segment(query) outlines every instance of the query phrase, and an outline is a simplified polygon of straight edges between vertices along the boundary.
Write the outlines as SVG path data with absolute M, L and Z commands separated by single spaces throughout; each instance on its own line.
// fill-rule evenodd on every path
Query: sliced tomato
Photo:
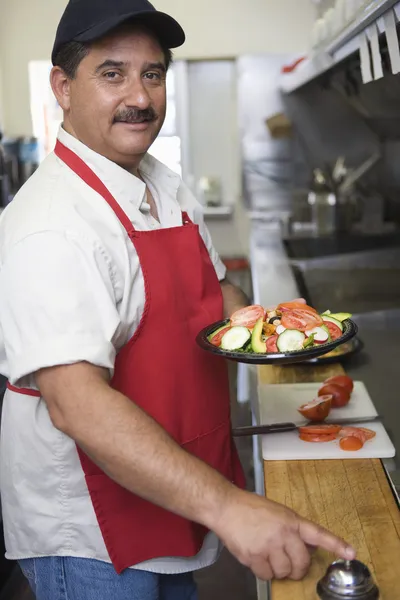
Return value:
M 295 309 L 299 309 L 314 313 L 318 312 L 313 308 L 309 306 L 304 301 L 296 300 L 293 301 L 279 304 L 277 308 L 278 311 L 284 312 L 289 311 Z
M 234 326 L 253 327 L 258 320 L 262 317 L 264 320 L 265 313 L 264 308 L 259 305 L 253 305 L 237 310 L 231 317 L 231 325 Z
M 340 386 L 345 388 L 349 393 L 350 395 L 352 392 L 354 387 L 354 383 L 353 381 L 349 376 L 345 375 L 337 375 L 330 377 L 324 381 L 324 384 L 330 384 L 332 383 Z
M 341 337 L 343 334 L 340 328 L 336 324 L 331 322 L 332 321 L 323 321 L 323 324 L 328 328 L 332 341 L 333 341 Z
M 363 432 L 366 438 L 366 442 L 367 441 L 374 438 L 376 436 L 376 432 L 367 428 L 360 427 L 359 429 Z
M 327 435 L 334 434 L 336 437 L 342 428 L 339 425 L 331 424 L 322 424 L 316 425 L 310 424 L 312 425 L 308 425 L 299 427 L 299 433 L 309 435 Z
M 266 352 L 269 353 L 278 353 L 277 343 L 278 335 L 276 335 L 269 337 L 266 341 Z
M 339 385 L 333 383 L 324 385 L 319 389 L 318 394 L 320 396 L 329 395 L 333 395 L 332 404 L 332 408 L 339 408 L 347 405 L 350 399 L 350 393 L 343 387 Z
M 363 444 L 370 439 L 376 436 L 376 432 L 366 428 L 363 428 L 347 426 L 342 428 L 340 432 L 340 437 L 355 437 L 359 439 Z
M 300 433 L 299 437 L 300 437 L 301 440 L 308 442 L 318 443 L 329 442 L 334 441 L 336 438 L 336 434 L 331 433 L 331 434 L 320 435 L 318 434 L 310 434 Z
M 210 343 L 215 346 L 219 347 L 221 343 L 222 338 L 227 331 L 232 327 L 228 326 L 227 326 L 214 335 L 215 336 L 210 339 Z
M 306 310 L 300 309 L 293 309 L 282 314 L 281 322 L 284 327 L 288 329 L 297 329 L 304 332 L 312 329 L 323 324 L 322 318 L 315 312 L 313 313 Z
M 345 451 L 357 451 L 361 449 L 363 447 L 364 443 L 359 437 L 353 436 L 350 436 L 346 437 L 342 437 L 339 443 L 341 449 Z
M 332 398 L 331 394 L 326 396 L 321 396 L 315 399 L 308 403 L 301 406 L 298 410 L 307 420 L 312 421 L 322 421 L 326 419 L 329 414 L 331 409 Z

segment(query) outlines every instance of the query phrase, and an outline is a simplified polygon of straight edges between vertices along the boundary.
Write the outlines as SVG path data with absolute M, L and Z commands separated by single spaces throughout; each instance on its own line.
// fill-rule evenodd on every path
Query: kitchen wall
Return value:
M 309 36 L 314 18 L 315 8 L 309 0 L 246 0 L 206 0 L 188 5 L 188 0 L 155 0 L 156 7 L 172 14 L 181 22 L 187 33 L 187 44 L 175 53 L 178 58 L 202 58 L 235 56 L 248 53 L 273 52 L 302 53 L 308 49 Z M 0 64 L 4 77 L 3 95 L 4 123 L 9 135 L 30 134 L 31 130 L 29 103 L 28 64 L 30 60 L 41 60 L 49 57 L 57 23 L 66 4 L 66 0 L 0 0 Z

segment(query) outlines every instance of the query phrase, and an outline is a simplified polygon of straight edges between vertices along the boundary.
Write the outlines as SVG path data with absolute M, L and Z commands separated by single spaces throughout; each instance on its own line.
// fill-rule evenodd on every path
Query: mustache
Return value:
M 131 107 L 117 113 L 114 118 L 114 122 L 121 122 L 134 124 L 149 121 L 153 121 L 157 119 L 157 115 L 152 106 L 147 109 L 142 110 L 135 107 Z

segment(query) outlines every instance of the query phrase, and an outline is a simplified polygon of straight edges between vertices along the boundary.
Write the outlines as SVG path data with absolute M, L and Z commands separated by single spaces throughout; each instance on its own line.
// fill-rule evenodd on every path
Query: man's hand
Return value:
M 348 561 L 355 557 L 355 551 L 341 539 L 319 526 L 301 517 L 286 507 L 250 493 L 241 491 L 233 495 L 221 512 L 221 517 L 214 529 L 229 550 L 241 563 L 250 568 L 257 577 L 264 580 L 289 578 L 295 580 L 300 580 L 306 575 L 310 566 L 312 549 L 318 547 L 327 550 Z
M 228 279 L 225 279 L 220 282 L 224 301 L 224 317 L 229 318 L 235 311 L 247 306 L 251 305 L 251 302 L 244 292 L 238 287 L 230 283 Z

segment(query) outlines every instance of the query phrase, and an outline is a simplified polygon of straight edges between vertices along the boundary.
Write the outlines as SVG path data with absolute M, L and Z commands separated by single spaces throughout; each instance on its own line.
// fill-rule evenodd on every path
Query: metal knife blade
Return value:
M 234 437 L 257 435 L 295 431 L 300 427 L 309 425 L 328 424 L 348 426 L 355 426 L 367 423 L 374 423 L 382 420 L 380 414 L 372 417 L 352 418 L 345 418 L 325 421 L 319 423 L 306 421 L 299 423 L 279 423 L 266 425 L 248 426 L 235 428 L 231 431 Z

